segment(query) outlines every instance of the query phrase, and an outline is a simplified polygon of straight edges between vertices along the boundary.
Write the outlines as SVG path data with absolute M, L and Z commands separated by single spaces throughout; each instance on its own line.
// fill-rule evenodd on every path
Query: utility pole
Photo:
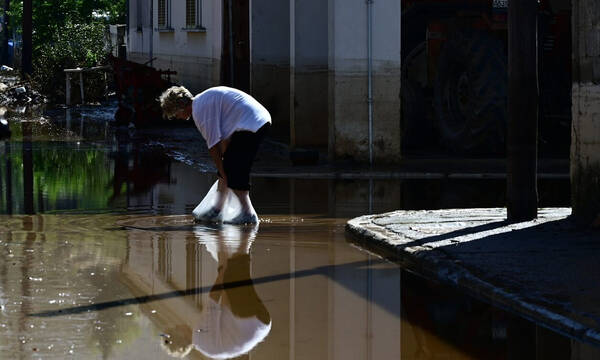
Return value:
M 23 0 L 23 17 L 22 24 L 23 32 L 22 39 L 23 43 L 22 54 L 22 74 L 32 74 L 32 0 Z
M 513 222 L 528 221 L 536 218 L 538 201 L 537 186 L 537 139 L 539 91 L 538 86 L 537 18 L 538 14 L 538 0 L 510 0 L 509 4 L 508 19 L 508 65 L 509 73 L 507 151 L 507 199 L 508 221 Z

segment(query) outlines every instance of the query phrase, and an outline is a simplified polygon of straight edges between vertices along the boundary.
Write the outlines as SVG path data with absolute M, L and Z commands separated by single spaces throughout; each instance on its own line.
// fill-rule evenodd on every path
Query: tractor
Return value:
M 401 123 L 404 151 L 409 154 L 426 154 L 433 149 L 439 153 L 461 156 L 502 156 L 505 152 L 505 140 L 507 117 L 507 94 L 508 72 L 507 58 L 508 0 L 402 0 L 402 87 L 401 91 L 402 111 Z M 539 123 L 539 148 L 541 156 L 554 157 L 567 157 L 570 141 L 571 93 L 571 0 L 539 0 L 538 25 Z

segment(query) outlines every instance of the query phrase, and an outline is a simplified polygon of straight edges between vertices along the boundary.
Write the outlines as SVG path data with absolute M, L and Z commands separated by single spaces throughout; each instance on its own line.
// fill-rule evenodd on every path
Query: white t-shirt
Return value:
M 216 303 L 209 295 L 208 302 L 201 313 L 199 323 L 195 329 L 192 336 L 192 342 L 197 350 L 207 357 L 214 359 L 229 359 L 246 354 L 263 341 L 270 332 L 272 326 L 272 322 L 265 324 L 255 316 L 244 318 L 237 317 L 227 306 L 221 304 L 222 298 Z
M 248 131 L 255 132 L 259 129 L 266 123 L 271 123 L 271 118 L 269 112 L 256 100 L 251 96 L 237 89 L 221 86 L 207 89 L 193 98 L 192 107 L 192 116 L 196 126 L 206 141 L 209 150 L 220 141 L 229 138 L 235 131 Z

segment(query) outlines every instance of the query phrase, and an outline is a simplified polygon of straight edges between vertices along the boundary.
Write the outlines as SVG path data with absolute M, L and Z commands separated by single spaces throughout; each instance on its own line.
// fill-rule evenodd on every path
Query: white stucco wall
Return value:
M 251 76 L 251 94 L 268 109 L 271 114 L 273 125 L 270 135 L 284 142 L 289 142 L 290 94 L 290 40 L 289 1 L 275 0 L 251 0 L 251 61 L 252 65 Z
M 365 1 L 329 0 L 329 67 L 330 71 L 329 100 L 329 153 L 337 158 L 348 157 L 362 161 L 368 160 L 369 152 L 368 132 L 367 39 L 367 5 Z M 400 71 L 401 67 L 400 54 L 401 8 L 399 0 L 374 0 L 373 5 L 372 37 L 373 65 L 373 153 L 375 162 L 394 162 L 400 158 Z
M 293 104 L 292 123 L 293 146 L 301 148 L 310 147 L 327 148 L 328 142 L 328 11 L 327 2 L 320 0 L 292 0 L 294 21 L 289 31 L 293 31 L 293 38 L 289 39 L 292 44 L 291 48 L 293 85 L 291 104 Z
M 368 161 L 367 42 L 367 3 L 363 0 L 252 0 L 250 4 L 251 65 L 251 93 L 272 112 L 274 121 L 273 134 L 300 147 L 327 147 L 331 158 L 350 158 L 361 161 Z M 192 33 L 181 30 L 185 23 L 184 2 L 172 0 L 171 23 L 174 31 L 161 33 L 157 29 L 157 0 L 153 0 L 154 12 L 152 27 L 147 20 L 141 31 L 137 31 L 137 0 L 130 0 L 130 24 L 128 54 L 130 61 L 147 62 L 151 54 L 158 59 L 153 62 L 155 68 L 176 70 L 179 74 L 173 79 L 195 92 L 220 83 L 222 43 L 222 1 L 203 0 L 202 23 L 206 29 L 206 33 Z M 373 0 L 373 140 L 374 157 L 377 162 L 392 162 L 400 159 L 400 52 L 401 7 L 399 0 Z M 149 5 L 144 14 L 150 12 Z
M 326 69 L 328 64 L 328 5 L 326 1 L 320 0 L 295 0 L 295 61 L 294 61 L 296 69 L 301 71 L 305 68 L 311 68 Z
M 138 17 L 138 0 L 129 0 L 130 6 L 130 23 L 128 41 L 128 60 L 143 63 L 151 59 L 151 55 L 157 59 L 151 64 L 156 68 L 176 70 L 178 74 L 172 80 L 186 86 L 193 92 L 197 92 L 207 87 L 217 85 L 220 80 L 220 64 L 222 48 L 222 30 L 221 1 L 202 1 L 202 25 L 206 30 L 205 32 L 185 31 L 185 1 L 171 0 L 171 12 L 169 16 L 172 31 L 158 30 L 158 0 L 153 0 L 153 6 L 152 27 L 149 23 L 150 4 L 145 1 L 142 11 L 144 21 L 141 31 L 137 29 Z
M 354 0 L 329 0 L 329 10 L 330 14 L 329 63 L 338 71 L 364 71 L 364 63 L 367 58 L 367 6 L 366 1 Z M 373 57 L 375 69 L 381 68 L 382 64 L 388 62 L 399 64 L 400 54 L 400 43 L 399 39 L 401 30 L 400 15 L 400 1 L 394 0 L 373 0 Z
M 285 66 L 289 66 L 289 57 L 290 53 L 289 46 L 289 1 L 275 0 L 252 0 L 251 17 L 252 17 L 251 42 L 251 56 L 253 64 L 264 64 Z
M 128 57 L 130 53 L 140 54 L 138 57 L 138 61 L 142 62 L 142 54 L 146 54 L 147 60 L 149 60 L 150 42 L 150 32 L 151 28 L 150 7 L 148 2 L 144 2 L 137 0 L 129 0 L 129 29 L 127 39 L 127 47 Z

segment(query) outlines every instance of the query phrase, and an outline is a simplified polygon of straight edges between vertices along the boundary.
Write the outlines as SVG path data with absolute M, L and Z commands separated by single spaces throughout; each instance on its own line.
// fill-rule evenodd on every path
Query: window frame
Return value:
M 202 0 L 185 0 L 185 26 L 182 30 L 191 31 L 204 31 L 206 30 L 202 23 Z M 194 24 L 188 24 L 188 5 L 189 1 L 193 1 L 195 5 Z
M 172 9 L 172 0 L 157 0 L 157 26 L 158 30 L 173 30 L 172 25 L 171 17 Z M 165 23 L 161 24 L 161 16 L 160 12 L 161 6 L 161 2 L 165 3 L 164 4 L 164 22 Z

